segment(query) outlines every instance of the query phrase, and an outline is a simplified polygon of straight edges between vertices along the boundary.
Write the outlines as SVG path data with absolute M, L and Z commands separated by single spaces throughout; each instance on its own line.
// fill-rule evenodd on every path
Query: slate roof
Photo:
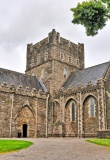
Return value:
M 71 84 L 75 89 L 80 83 L 83 87 L 84 86 L 89 82 L 91 81 L 91 83 L 96 84 L 98 79 L 103 78 L 105 74 L 106 73 L 108 68 L 110 64 L 110 62 L 106 62 L 106 63 L 101 64 L 91 67 L 87 68 L 83 70 L 75 71 L 77 72 L 72 72 L 65 83 L 64 83 L 62 87 L 65 89 L 69 89 L 68 88 Z
M 23 87 L 24 90 L 26 87 L 30 87 L 29 88 L 31 91 L 34 87 L 38 92 L 38 90 L 42 90 L 44 93 L 45 89 L 44 86 L 42 84 L 37 78 L 36 76 L 31 76 L 21 73 L 5 69 L 0 68 L 0 85 L 4 83 L 2 82 L 6 82 L 8 86 L 11 86 L 11 84 L 14 84 L 16 88 L 17 87 L 20 85 Z

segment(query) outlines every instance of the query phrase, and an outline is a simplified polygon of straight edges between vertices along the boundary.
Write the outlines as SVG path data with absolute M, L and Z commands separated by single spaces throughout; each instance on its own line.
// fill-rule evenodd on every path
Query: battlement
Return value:
M 48 33 L 48 37 L 45 38 L 39 42 L 35 44 L 32 43 L 27 45 L 27 62 L 26 71 L 27 71 L 38 66 L 43 64 L 53 59 L 66 63 L 67 63 L 75 67 L 82 69 L 84 69 L 84 44 L 80 43 L 76 44 L 62 37 L 60 37 L 60 33 L 56 32 L 54 28 L 52 31 L 53 32 Z
M 48 35 L 48 43 L 52 43 L 55 44 L 60 43 L 60 33 L 56 32 L 54 28 L 52 31 L 52 33 L 51 31 Z
M 93 84 L 91 81 L 89 82 L 84 86 L 81 85 L 83 84 L 79 84 L 75 89 L 71 84 L 66 90 L 62 87 L 59 91 L 55 91 L 54 98 L 59 98 L 61 96 L 67 96 L 74 95 L 78 93 L 88 93 L 96 91 L 101 89 L 104 85 L 104 80 L 103 79 L 99 79 L 96 84 Z
M 3 82 L 0 87 L 0 92 L 4 92 L 9 93 L 20 95 L 32 97 L 36 97 L 44 99 L 46 99 L 46 95 L 47 97 L 46 93 L 45 93 L 40 90 L 38 90 L 38 91 L 34 88 L 30 90 L 29 87 L 24 88 L 20 85 L 17 86 L 17 88 L 15 84 L 11 84 L 9 87 L 6 82 Z
M 48 33 L 48 37 L 47 37 L 40 41 L 35 44 L 32 43 L 28 44 L 27 43 L 27 48 L 28 52 L 32 53 L 32 52 L 36 50 L 37 51 L 39 51 L 39 49 L 43 48 L 43 49 L 47 47 L 45 46 L 49 47 L 49 43 L 51 47 L 52 44 L 57 45 L 59 45 L 57 46 L 63 48 L 68 51 L 71 49 L 73 49 L 73 51 L 76 50 L 78 50 L 78 47 L 83 46 L 84 48 L 84 44 L 80 43 L 76 44 L 72 42 L 71 41 L 66 39 L 62 37 L 60 37 L 60 33 L 55 31 L 55 29 L 53 29 L 52 32 Z

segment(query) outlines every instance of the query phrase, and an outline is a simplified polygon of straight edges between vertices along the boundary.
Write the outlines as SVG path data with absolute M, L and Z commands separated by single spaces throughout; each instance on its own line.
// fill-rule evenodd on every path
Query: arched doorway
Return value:
M 27 124 L 23 124 L 23 137 L 27 137 L 27 128 L 28 128 Z
M 34 112 L 27 106 L 23 107 L 18 111 L 16 119 L 17 130 L 21 133 L 22 133 L 22 137 L 35 137 L 36 135 L 36 126 L 35 128 L 36 124 L 36 121 Z

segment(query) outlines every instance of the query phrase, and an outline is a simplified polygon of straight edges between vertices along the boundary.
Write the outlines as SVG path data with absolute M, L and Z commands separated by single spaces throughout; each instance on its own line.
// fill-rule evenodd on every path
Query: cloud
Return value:
M 74 25 L 71 23 L 72 19 L 72 12 L 69 10 L 76 5 L 77 1 L 69 0 L 61 0 L 57 1 L 47 0 L 39 0 L 41 1 L 33 0 L 11 0 L 9 1 L 5 0 L 1 2 L 0 9 L 0 67 L 4 67 L 22 72 L 25 70 L 26 56 L 26 45 L 29 43 L 35 43 L 43 39 L 48 36 L 48 33 L 53 29 L 53 25 L 56 30 L 57 31 L 61 33 L 61 36 L 72 41 L 76 43 L 80 42 L 85 43 L 86 65 L 87 66 L 89 66 L 109 60 L 109 47 L 110 37 L 108 33 L 110 23 L 102 30 L 100 32 L 96 37 L 87 37 L 85 33 L 85 29 L 82 26 L 78 25 Z

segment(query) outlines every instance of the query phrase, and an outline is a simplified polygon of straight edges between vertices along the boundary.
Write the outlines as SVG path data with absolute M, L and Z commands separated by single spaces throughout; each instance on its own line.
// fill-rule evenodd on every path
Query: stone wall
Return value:
M 105 91 L 106 89 L 105 93 L 106 97 L 105 103 L 106 101 L 106 112 L 107 116 L 105 117 L 107 117 L 106 122 L 107 120 L 107 129 L 110 129 L 110 80 L 109 78 L 106 82 L 105 80 Z
M 103 128 L 105 123 L 103 117 L 103 108 L 102 104 L 104 104 L 99 102 L 101 101 L 102 103 L 103 98 L 102 92 L 102 88 L 101 88 L 103 80 L 99 80 L 96 85 L 94 85 L 90 82 L 84 87 L 81 86 L 81 85 L 76 88 L 74 88 L 71 86 L 66 90 L 63 89 L 63 88 L 58 91 L 55 92 L 55 100 L 59 102 L 60 103 L 59 112 L 62 113 L 60 119 L 61 117 L 62 123 L 62 136 L 66 136 L 90 137 L 95 137 L 97 136 L 97 132 L 98 130 Z M 71 103 L 73 101 L 76 107 L 76 120 L 72 122 L 71 119 L 71 109 L 70 111 Z M 94 101 L 94 116 L 91 116 L 90 113 L 90 102 L 89 102 L 92 97 Z M 58 129 L 56 129 L 57 131 L 58 133 Z
M 52 136 L 57 137 L 61 137 L 62 135 L 62 125 L 61 112 L 61 108 L 59 103 L 58 102 L 54 102 L 53 111 L 53 126 L 52 124 L 53 131 Z
M 34 97 L 28 96 L 23 96 L 21 93 L 20 95 L 15 93 L 14 95 L 13 93 L 13 100 L 12 117 L 12 137 L 17 137 L 18 133 L 21 133 L 21 136 L 23 136 L 23 124 L 26 124 L 28 128 L 27 129 L 27 137 L 35 137 L 36 133 L 35 134 L 36 130 L 35 132 L 36 121 L 35 116 L 36 118 L 35 106 L 35 102 L 33 98 Z
M 28 74 L 32 75 L 34 72 L 34 76 L 35 74 L 38 78 L 39 79 L 43 82 L 47 90 L 50 91 L 50 87 L 52 79 L 52 61 L 48 61 L 47 63 L 44 63 L 41 65 L 28 71 L 26 74 Z M 44 68 L 44 73 L 43 74 L 44 74 L 42 78 L 42 68 L 43 70 Z
M 37 109 L 37 137 L 46 137 L 46 106 L 47 108 L 46 103 L 46 98 L 45 100 L 41 98 L 40 97 L 37 101 L 38 106 Z
M 97 137 L 102 138 L 110 138 L 110 130 L 106 130 L 104 131 L 98 131 L 97 133 Z
M 0 126 L 1 130 L 0 133 L 0 137 L 19 137 L 17 136 L 24 137 L 45 137 L 46 135 L 46 100 L 47 102 L 46 96 L 44 93 L 40 92 L 37 93 L 35 90 L 30 91 L 26 91 L 26 89 L 22 89 L 22 87 L 21 86 L 17 88 L 16 89 L 14 85 L 10 86 L 6 86 L 8 85 L 5 83 L 0 87 Z M 23 128 L 24 125 L 28 126 L 26 127 L 28 128 Z
M 6 93 L 2 92 L 0 92 L 0 137 L 9 137 L 10 135 L 10 121 L 11 113 L 10 115 L 11 111 L 10 113 L 11 109 L 11 94 Z

